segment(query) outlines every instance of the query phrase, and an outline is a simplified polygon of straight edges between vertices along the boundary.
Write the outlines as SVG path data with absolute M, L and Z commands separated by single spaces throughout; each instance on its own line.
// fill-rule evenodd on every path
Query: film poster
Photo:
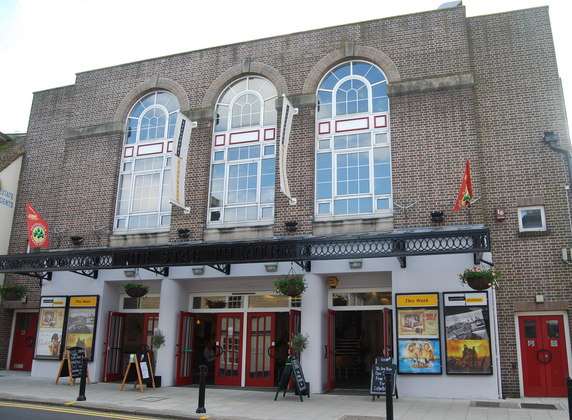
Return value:
M 80 347 L 85 349 L 86 358 L 93 361 L 93 349 L 95 338 L 95 333 L 97 313 L 98 296 L 72 296 L 70 298 L 66 336 L 66 348 L 73 347 Z
M 64 295 L 59 297 L 42 297 L 40 305 L 38 328 L 35 350 L 35 359 L 53 359 L 58 360 L 62 352 L 62 348 L 67 299 Z
M 489 308 L 486 292 L 471 292 L 467 293 L 444 293 L 445 338 L 446 346 L 446 369 L 448 374 L 485 375 L 492 374 L 492 366 L 490 332 Z
M 426 294 L 396 294 L 398 349 L 398 370 L 400 374 L 442 374 L 442 363 L 439 327 L 439 306 L 437 293 L 430 293 Z

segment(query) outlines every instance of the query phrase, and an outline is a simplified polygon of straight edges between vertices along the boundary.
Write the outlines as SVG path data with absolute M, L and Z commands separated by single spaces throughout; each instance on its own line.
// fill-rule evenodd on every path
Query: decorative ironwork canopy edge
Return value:
M 399 257 L 469 253 L 475 254 L 490 251 L 491 247 L 489 230 L 484 227 L 435 230 L 418 230 L 345 236 L 279 238 L 254 241 L 216 242 L 191 242 L 149 246 L 106 248 L 71 249 L 25 254 L 0 256 L 0 273 L 43 272 L 165 267 L 201 265 L 215 265 L 291 261 L 295 262 L 306 261 L 366 258 Z

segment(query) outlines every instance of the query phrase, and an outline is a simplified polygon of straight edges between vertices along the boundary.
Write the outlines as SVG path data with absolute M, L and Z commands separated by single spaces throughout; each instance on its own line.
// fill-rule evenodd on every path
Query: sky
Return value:
M 0 131 L 6 133 L 26 132 L 33 92 L 74 83 L 75 73 L 139 60 L 215 46 L 324 27 L 435 9 L 447 0 L 411 0 L 391 1 L 289 0 L 285 2 L 269 0 L 219 0 L 215 1 L 179 0 L 0 0 Z M 572 40 L 572 1 L 564 0 L 463 0 L 468 16 L 474 16 L 545 5 L 549 6 L 560 76 L 563 80 L 564 94 L 568 109 L 572 109 L 572 54 L 566 52 Z

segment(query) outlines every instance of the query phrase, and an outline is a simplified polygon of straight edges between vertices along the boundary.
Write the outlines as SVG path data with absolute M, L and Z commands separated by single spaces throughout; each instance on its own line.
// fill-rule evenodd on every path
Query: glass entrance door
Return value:
M 239 313 L 225 313 L 217 315 L 216 349 L 215 370 L 215 384 L 223 385 L 240 386 L 241 382 L 242 334 L 242 324 L 243 314 Z
M 176 362 L 177 370 L 176 381 L 176 385 L 187 385 L 192 383 L 192 362 L 194 319 L 191 313 L 185 312 L 180 312 L 179 329 L 179 334 L 177 343 Z
M 246 386 L 274 386 L 275 357 L 275 313 L 252 313 L 248 315 L 247 357 L 246 361 L 247 369 Z
M 122 372 L 122 348 L 121 343 L 124 324 L 125 314 L 114 312 L 109 312 L 108 316 L 107 333 L 105 348 L 104 377 L 104 382 L 110 382 L 120 380 Z

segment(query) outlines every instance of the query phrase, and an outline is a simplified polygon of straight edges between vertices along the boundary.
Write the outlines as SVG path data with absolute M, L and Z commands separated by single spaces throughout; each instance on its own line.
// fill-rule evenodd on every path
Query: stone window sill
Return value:
M 517 231 L 517 236 L 524 239 L 529 238 L 533 238 L 549 236 L 552 234 L 551 230 L 547 229 L 543 231 L 527 231 L 523 232 L 521 231 Z

